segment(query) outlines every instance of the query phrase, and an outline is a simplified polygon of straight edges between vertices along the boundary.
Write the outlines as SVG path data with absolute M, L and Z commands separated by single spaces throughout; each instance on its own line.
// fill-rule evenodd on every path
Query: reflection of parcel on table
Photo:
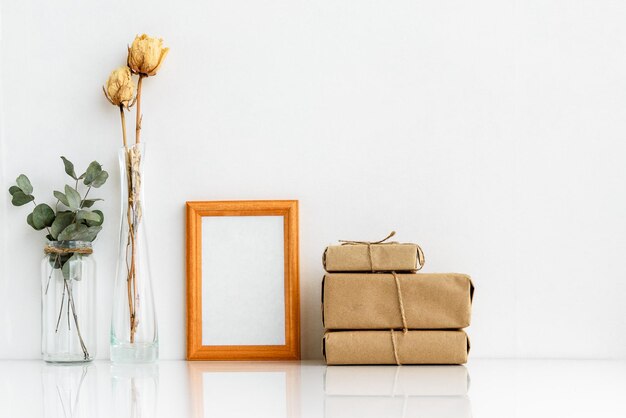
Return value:
M 469 387 L 469 375 L 466 366 L 425 366 L 413 367 L 391 366 L 354 366 L 350 367 L 328 366 L 325 373 L 325 418 L 388 418 L 426 417 L 431 418 L 468 418 L 472 417 L 470 400 L 467 394 Z
M 387 396 L 453 396 L 466 395 L 469 388 L 469 375 L 466 367 L 461 365 L 452 365 L 443 367 L 437 366 L 404 367 L 392 366 L 354 366 L 350 367 L 332 366 L 327 367 L 325 373 L 325 383 L 324 390 L 326 395 Z
M 468 396 L 438 397 L 376 397 L 354 396 L 327 396 L 325 399 L 324 418 L 407 418 L 413 417 L 418 418 L 471 418 L 471 404 Z

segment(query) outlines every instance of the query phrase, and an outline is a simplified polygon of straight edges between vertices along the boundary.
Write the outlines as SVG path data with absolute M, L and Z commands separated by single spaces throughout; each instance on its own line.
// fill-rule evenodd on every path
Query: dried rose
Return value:
M 131 77 L 131 70 L 127 67 L 121 67 L 113 71 L 112 71 L 107 81 L 106 85 L 103 89 L 106 97 L 111 104 L 128 108 L 134 104 L 135 94 L 135 86 Z
M 155 76 L 169 51 L 169 48 L 164 48 L 162 39 L 153 38 L 144 34 L 136 37 L 132 44 L 128 49 L 128 55 L 127 64 L 133 73 L 145 76 Z

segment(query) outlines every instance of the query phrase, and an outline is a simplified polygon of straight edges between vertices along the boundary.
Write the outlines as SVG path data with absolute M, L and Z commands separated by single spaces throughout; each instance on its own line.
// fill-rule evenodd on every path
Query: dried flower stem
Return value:
M 131 151 L 127 147 L 125 151 L 126 157 L 126 169 L 128 196 L 127 206 L 128 240 L 126 257 L 128 258 L 128 246 L 130 246 L 130 262 L 128 267 L 127 280 L 127 289 L 129 309 L 130 335 L 130 342 L 134 344 L 137 323 L 136 306 L 137 285 L 136 280 L 136 245 L 135 238 L 136 222 L 134 214 L 135 212 L 136 199 L 134 198 L 136 185 L 134 181 L 134 175 L 132 165 Z
M 132 201 L 129 197 L 128 202 L 127 219 L 129 227 L 129 235 L 130 245 L 132 249 L 133 256 L 132 256 L 128 273 L 127 281 L 128 297 L 131 333 L 130 342 L 134 343 L 134 323 L 136 317 L 134 299 L 131 293 L 131 288 L 136 288 L 135 273 L 135 244 L 133 228 L 131 220 Z M 126 127 L 124 111 L 122 105 L 120 105 L 120 109 L 123 137 L 123 142 L 125 150 L 127 183 L 129 194 L 132 187 L 132 175 L 126 132 Z M 137 136 L 139 132 L 137 129 Z
M 123 140 L 124 148 L 127 148 L 127 143 L 126 124 L 124 110 L 124 109 L 123 105 L 119 105 L 121 120 L 122 128 Z
M 138 144 L 140 143 L 140 134 L 142 117 L 141 110 L 141 103 L 142 81 L 145 76 L 141 73 L 139 76 L 137 87 L 136 103 L 137 107 L 136 108 L 136 134 L 135 143 Z

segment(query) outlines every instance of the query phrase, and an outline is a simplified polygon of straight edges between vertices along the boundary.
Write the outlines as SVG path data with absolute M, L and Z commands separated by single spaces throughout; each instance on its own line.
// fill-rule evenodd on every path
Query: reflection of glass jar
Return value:
M 95 262 L 93 258 L 91 242 L 79 241 L 56 241 L 47 243 L 44 251 L 46 255 L 42 263 L 42 353 L 44 361 L 53 362 L 80 362 L 93 360 L 96 353 L 96 307 Z
M 77 418 L 82 417 L 89 418 L 98 416 L 98 403 L 97 370 L 94 364 L 66 365 L 47 364 L 42 367 L 43 403 L 43 416 L 47 418 L 64 418 L 68 417 Z

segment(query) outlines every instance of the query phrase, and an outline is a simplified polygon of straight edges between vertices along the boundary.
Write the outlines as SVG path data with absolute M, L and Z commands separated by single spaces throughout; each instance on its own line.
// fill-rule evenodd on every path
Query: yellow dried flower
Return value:
M 128 55 L 127 64 L 133 73 L 145 76 L 155 76 L 169 51 L 169 48 L 163 48 L 163 39 L 153 38 L 145 34 L 140 35 L 142 36 L 137 36 L 128 50 Z
M 134 104 L 135 94 L 135 86 L 131 77 L 131 70 L 127 67 L 121 67 L 111 72 L 106 84 L 103 88 L 106 97 L 110 103 L 117 106 L 121 105 L 128 108 Z

